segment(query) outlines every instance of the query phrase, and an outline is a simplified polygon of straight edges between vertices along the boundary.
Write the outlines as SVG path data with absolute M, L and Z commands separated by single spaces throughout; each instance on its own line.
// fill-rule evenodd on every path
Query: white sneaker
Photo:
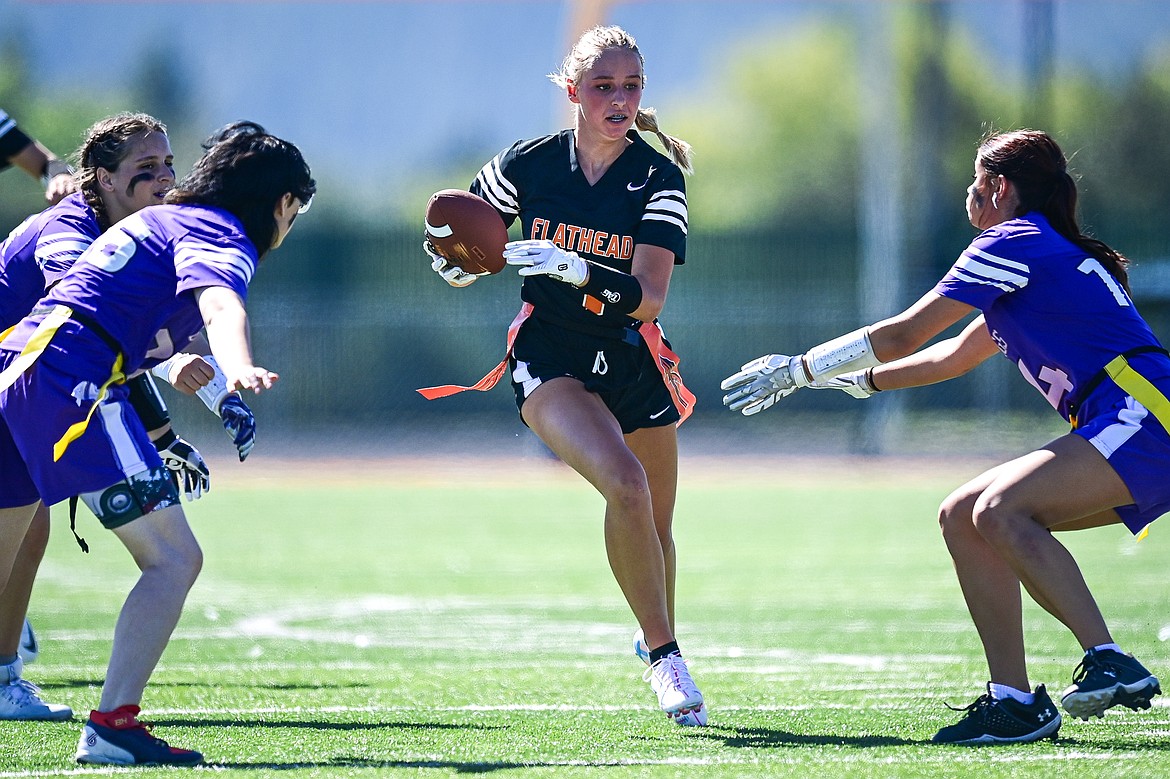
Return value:
M 686 713 L 680 712 L 672 718 L 676 724 L 686 727 L 704 726 L 708 723 L 707 709 L 703 704 L 698 708 Z M 640 627 L 633 636 L 633 650 L 635 655 L 648 666 L 650 665 L 650 651 L 644 637 L 644 632 Z
M 51 720 L 58 721 L 71 719 L 73 715 L 71 708 L 58 704 L 47 704 L 39 698 L 39 690 L 35 685 L 21 678 L 23 663 L 19 657 L 14 663 L 0 667 L 0 720 Z
M 647 669 L 643 676 L 657 695 L 660 707 L 668 716 L 680 724 L 691 724 L 698 725 L 707 723 L 703 703 L 703 697 L 690 676 L 686 661 L 677 653 L 673 653 L 656 662 Z M 694 713 L 695 717 L 687 717 L 685 722 L 680 718 Z
M 29 621 L 25 619 L 18 648 L 18 655 L 26 665 L 35 661 L 39 654 L 39 643 Z

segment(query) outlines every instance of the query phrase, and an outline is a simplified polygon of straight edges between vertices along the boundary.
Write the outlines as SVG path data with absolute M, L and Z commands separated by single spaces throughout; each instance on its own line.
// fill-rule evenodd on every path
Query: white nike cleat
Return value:
M 643 676 L 657 695 L 660 707 L 669 717 L 681 725 L 703 725 L 707 721 L 703 697 L 691 677 L 685 660 L 679 653 L 673 653 L 658 660 L 647 669 Z

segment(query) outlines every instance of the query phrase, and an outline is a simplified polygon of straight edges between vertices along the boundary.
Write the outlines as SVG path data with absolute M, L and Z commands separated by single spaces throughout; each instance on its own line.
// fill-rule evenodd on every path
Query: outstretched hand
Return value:
M 258 395 L 262 390 L 271 389 L 280 375 L 258 366 L 251 366 L 239 372 L 235 377 L 229 380 L 228 391 L 251 390 Z
M 721 382 L 721 389 L 730 391 L 723 398 L 724 403 L 731 411 L 739 411 L 747 417 L 771 407 L 779 399 L 810 383 L 800 355 L 794 356 L 772 354 L 762 356 L 742 366 L 741 370 Z

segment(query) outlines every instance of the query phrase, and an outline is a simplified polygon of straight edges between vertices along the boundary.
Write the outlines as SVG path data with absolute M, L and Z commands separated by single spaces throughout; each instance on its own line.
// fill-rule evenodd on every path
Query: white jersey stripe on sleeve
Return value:
M 1026 275 L 1030 272 L 1030 268 L 1027 264 L 1011 260 L 991 254 L 975 247 L 968 247 L 964 252 L 964 254 L 976 256 L 998 265 L 1017 270 Z
M 42 270 L 48 267 L 66 267 L 71 264 L 91 245 L 92 241 L 89 237 L 76 233 L 57 233 L 38 242 L 34 252 L 35 261 Z
M 665 214 L 648 212 L 643 215 L 642 221 L 654 220 L 667 222 L 676 226 L 682 231 L 684 235 L 688 234 L 687 224 L 683 221 L 674 216 Z
M 1022 268 L 1024 273 L 1018 273 L 1009 268 L 1003 267 L 976 259 L 965 252 L 955 264 L 954 270 L 963 271 L 978 279 L 983 279 L 1005 285 L 1013 289 L 1023 289 L 1029 282 L 1028 267 L 1013 263 L 1016 268 Z
M 677 214 L 683 221 L 687 219 L 688 214 L 686 205 L 673 200 L 661 200 L 657 202 L 653 201 L 647 206 L 646 213 Z
M 977 284 L 987 286 L 995 287 L 1008 293 L 1018 291 L 1019 287 L 1013 286 L 1003 282 L 972 274 L 965 269 L 957 265 L 951 270 L 949 275 L 969 284 Z
M 211 246 L 201 245 L 197 247 L 185 247 L 185 250 L 176 253 L 175 264 L 177 270 L 181 271 L 192 264 L 201 263 L 214 266 L 221 269 L 228 269 L 246 285 L 250 282 L 254 268 L 248 257 L 235 250 L 219 250 Z
M 671 199 L 679 201 L 685 205 L 686 203 L 686 197 L 684 192 L 679 190 L 663 190 L 653 194 L 648 202 L 653 203 L 658 200 L 665 199 Z
M 515 215 L 519 213 L 516 188 L 504 177 L 499 165 L 500 158 L 498 155 L 483 167 L 477 177 L 478 182 L 486 200 L 500 211 L 509 214 Z

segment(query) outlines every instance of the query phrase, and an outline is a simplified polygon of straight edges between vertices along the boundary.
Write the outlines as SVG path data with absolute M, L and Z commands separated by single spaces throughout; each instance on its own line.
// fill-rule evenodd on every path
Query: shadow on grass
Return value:
M 862 749 L 881 747 L 919 745 L 925 742 L 896 737 L 873 735 L 854 736 L 844 735 L 799 734 L 777 729 L 710 726 L 693 734 L 693 738 L 719 742 L 730 748 L 754 749 L 776 747 L 807 747 L 838 746 Z
M 518 768 L 556 767 L 565 765 L 558 763 L 462 763 L 452 760 L 368 760 L 360 758 L 337 758 L 332 760 L 310 761 L 306 763 L 207 763 L 206 768 L 233 768 L 240 771 L 291 771 L 297 768 L 439 768 L 444 771 L 452 771 L 456 773 L 490 773 L 494 771 L 509 771 Z M 599 767 L 619 764 L 589 763 L 590 766 Z
M 1096 751 L 1107 754 L 1122 751 L 1142 752 L 1147 751 L 1170 751 L 1170 738 L 1159 738 L 1151 737 L 1147 739 L 1121 738 L 1112 738 L 1106 735 L 1096 738 L 1088 739 L 1084 738 L 1060 736 L 1052 742 L 1055 746 L 1062 747 L 1074 748 L 1082 752 Z

